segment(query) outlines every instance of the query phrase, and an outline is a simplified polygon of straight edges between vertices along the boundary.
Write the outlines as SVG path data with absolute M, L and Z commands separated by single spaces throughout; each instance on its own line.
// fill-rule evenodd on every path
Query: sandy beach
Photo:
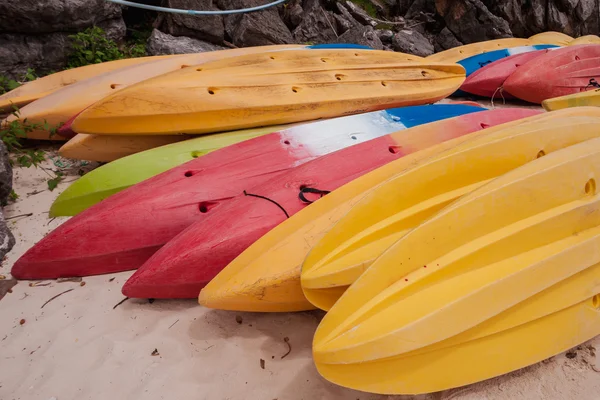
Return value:
M 42 281 L 38 282 L 20 281 L 0 301 L 0 400 L 13 400 L 198 399 L 288 400 L 353 399 L 566 399 L 591 400 L 600 398 L 600 337 L 543 362 L 509 374 L 462 388 L 421 396 L 381 396 L 346 389 L 330 383 L 319 376 L 310 357 L 312 336 L 323 313 L 319 311 L 275 314 L 241 313 L 204 309 L 194 300 L 181 301 L 157 300 L 152 303 L 144 300 L 128 300 L 122 303 L 121 286 L 133 272 L 82 278 L 75 282 Z M 56 157 L 57 144 L 45 147 L 52 160 L 45 161 L 45 167 L 65 166 L 65 178 L 54 191 L 49 191 L 46 182 L 48 175 L 42 169 L 14 167 L 14 189 L 20 198 L 3 210 L 17 242 L 2 264 L 0 272 L 8 281 L 12 264 L 30 247 L 67 218 L 49 219 L 48 210 L 53 200 L 76 178 L 81 164 Z M 511 348 L 500 350 L 510 357 Z

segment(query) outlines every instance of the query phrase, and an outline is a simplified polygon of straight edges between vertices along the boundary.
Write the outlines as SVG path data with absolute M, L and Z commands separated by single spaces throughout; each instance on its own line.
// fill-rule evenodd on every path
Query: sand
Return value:
M 567 354 L 563 353 L 543 362 L 509 374 L 462 388 L 421 396 L 379 396 L 346 389 L 330 383 L 319 376 L 311 359 L 312 336 L 323 313 L 318 311 L 280 314 L 241 313 L 204 309 L 195 300 L 183 301 L 156 300 L 152 303 L 140 300 L 128 300 L 114 308 L 124 297 L 119 290 L 132 272 L 84 278 L 81 282 L 46 281 L 32 288 L 29 281 L 21 281 L 0 302 L 0 400 L 62 400 L 177 399 L 245 400 L 396 399 L 529 399 L 599 399 L 600 392 L 600 336 Z M 0 267 L 0 273 L 10 279 L 9 271 L 14 261 L 30 247 L 67 218 L 48 219 L 50 203 L 77 177 L 76 166 L 66 169 L 68 174 L 55 191 L 46 190 L 48 175 L 41 169 L 14 168 L 14 188 L 21 198 L 4 208 L 4 215 L 9 218 L 22 214 L 33 215 L 11 219 L 9 224 L 18 242 Z M 58 146 L 49 146 L 47 154 L 55 156 Z M 67 290 L 70 291 L 45 304 L 51 298 Z M 56 167 L 49 161 L 44 164 L 48 169 Z M 283 358 L 289 350 L 284 338 L 289 340 L 291 351 Z M 70 161 L 53 158 L 62 164 Z

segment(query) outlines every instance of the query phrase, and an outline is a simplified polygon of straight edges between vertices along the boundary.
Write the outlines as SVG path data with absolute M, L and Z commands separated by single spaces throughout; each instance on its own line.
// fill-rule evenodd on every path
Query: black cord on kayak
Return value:
M 289 214 L 287 212 L 280 204 L 273 200 L 263 196 L 252 194 L 247 193 L 245 190 L 243 192 L 245 196 L 257 197 L 258 198 L 264 199 L 271 202 L 279 207 L 285 214 L 287 218 L 289 218 Z
M 586 89 L 591 86 L 591 87 L 600 88 L 600 84 L 597 82 L 595 78 L 591 78 L 589 81 L 588 86 L 587 84 Z
M 300 200 L 306 203 L 312 203 L 315 201 L 308 200 L 304 195 L 304 193 L 310 193 L 321 194 L 320 198 L 322 198 L 324 194 L 325 195 L 330 193 L 330 191 L 322 190 L 314 188 L 304 187 L 300 189 L 299 196 Z

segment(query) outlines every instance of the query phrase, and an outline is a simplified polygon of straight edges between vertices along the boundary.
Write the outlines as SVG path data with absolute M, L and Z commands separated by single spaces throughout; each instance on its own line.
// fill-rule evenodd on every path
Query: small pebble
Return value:
M 25 324 L 26 320 L 25 319 L 21 319 L 20 321 L 20 325 L 21 325 Z

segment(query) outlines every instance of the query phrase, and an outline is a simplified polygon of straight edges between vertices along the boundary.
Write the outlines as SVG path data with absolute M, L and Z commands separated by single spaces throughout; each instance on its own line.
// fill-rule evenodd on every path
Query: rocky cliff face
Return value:
M 121 39 L 125 34 L 125 24 L 121 15 L 121 7 L 103 0 L 1 0 L 0 5 L 0 74 L 13 77 L 20 76 L 30 67 L 41 73 L 62 69 L 66 64 L 67 53 L 69 48 L 67 36 L 94 25 L 102 27 L 112 39 Z
M 504 37 L 527 37 L 540 32 L 551 30 L 563 32 L 572 36 L 600 33 L 600 13 L 598 0 L 335 0 L 290 0 L 283 5 L 255 13 L 211 16 L 196 16 L 164 13 L 157 16 L 148 46 L 149 54 L 165 54 L 226 48 L 289 43 L 356 43 L 368 45 L 374 48 L 408 52 L 423 56 L 462 44 Z M 22 73 L 30 66 L 41 72 L 60 69 L 65 63 L 68 46 L 67 35 L 93 25 L 104 27 L 112 38 L 121 39 L 126 31 L 120 6 L 100 0 L 3 0 L 0 3 L 0 74 L 12 76 Z M 264 4 L 267 0 L 145 0 L 144 3 L 176 8 L 203 10 L 236 9 Z
M 365 44 L 378 48 L 413 53 L 423 56 L 462 44 L 505 37 L 527 37 L 540 32 L 552 30 L 575 36 L 599 33 L 600 13 L 597 0 L 356 0 L 290 0 L 284 6 L 242 16 L 210 17 L 163 17 L 157 25 L 158 29 L 175 36 L 185 35 L 217 44 L 230 43 L 239 47 L 263 44 L 351 42 Z M 254 6 L 263 2 L 255 0 L 163 0 L 164 5 L 198 9 L 228 9 Z

